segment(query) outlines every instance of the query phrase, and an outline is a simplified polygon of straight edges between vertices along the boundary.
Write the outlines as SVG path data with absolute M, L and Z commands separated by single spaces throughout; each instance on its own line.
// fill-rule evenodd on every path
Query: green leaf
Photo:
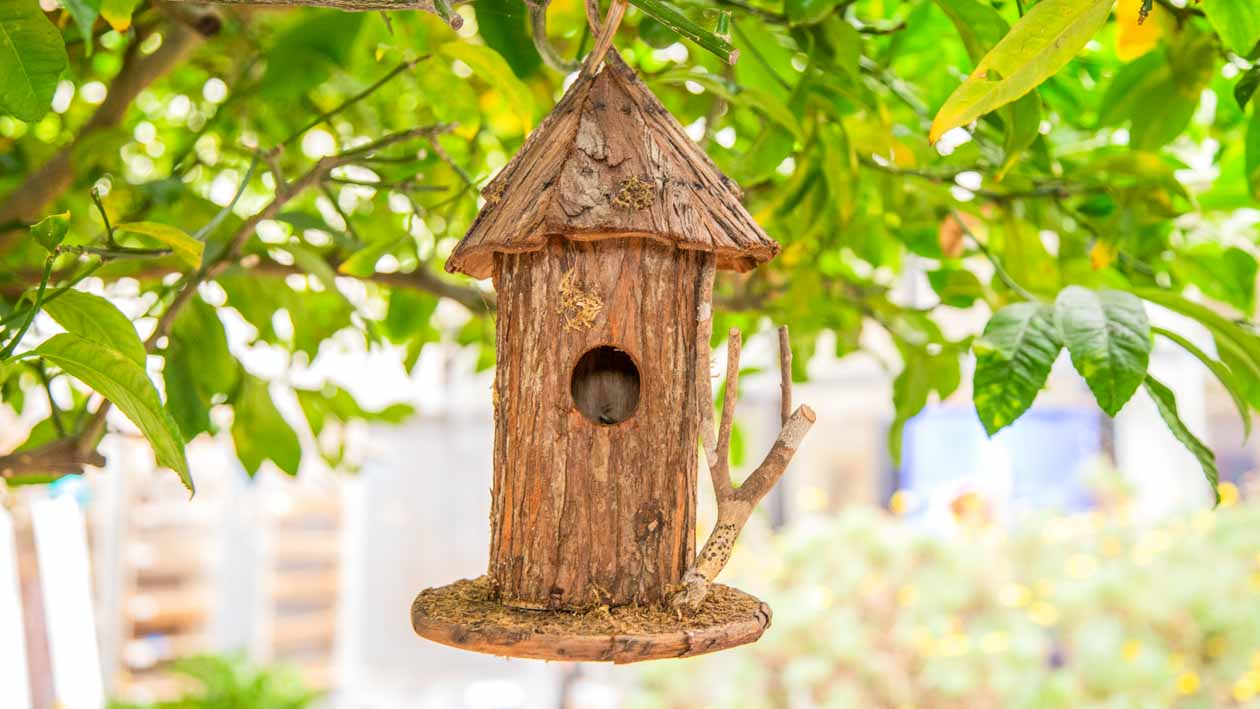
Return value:
M 363 409 L 350 394 L 340 387 L 329 385 L 317 390 L 294 389 L 299 403 L 314 435 L 319 436 L 329 419 L 345 422 L 353 420 L 376 421 L 391 423 L 398 423 L 415 413 L 411 406 L 403 404 L 390 405 L 379 411 L 371 411 Z
M 265 71 L 259 82 L 259 92 L 275 101 L 297 100 L 306 95 L 308 91 L 327 80 L 334 69 L 348 65 L 363 23 L 364 13 L 350 13 L 334 10 L 308 10 L 294 14 L 295 20 L 279 33 L 268 48 Z
M 1030 407 L 1043 387 L 1062 346 L 1054 320 L 1054 309 L 1046 304 L 1025 302 L 1012 304 L 996 312 L 987 324 L 982 335 L 973 345 L 976 361 L 973 389 L 973 399 L 979 419 L 990 437 L 1016 420 Z
M 1240 109 L 1245 109 L 1258 88 L 1260 88 L 1260 65 L 1256 65 L 1242 74 L 1235 86 L 1234 91 L 1234 96 Z
M 961 38 L 973 65 L 979 64 L 987 53 L 996 46 L 1009 31 L 1009 25 L 1003 17 L 990 6 L 973 0 L 934 0 L 950 19 Z M 1001 109 L 1001 117 L 1005 125 L 1005 135 L 1002 164 L 996 174 L 996 179 L 1001 180 L 1021 155 L 1035 140 L 1039 134 L 1041 118 L 1041 101 L 1033 92 Z
M 1260 40 L 1260 4 L 1252 0 L 1208 0 L 1198 5 L 1228 48 L 1244 57 L 1249 56 Z
M 249 474 L 255 475 L 264 461 L 270 459 L 283 471 L 293 477 L 298 473 L 301 457 L 301 445 L 297 435 L 272 402 L 267 383 L 247 374 L 236 397 L 234 405 L 235 416 L 232 429 L 232 436 L 238 457 Z
M 929 283 L 940 299 L 942 305 L 960 308 L 970 307 L 978 299 L 984 297 L 984 289 L 978 278 L 969 270 L 958 268 L 943 268 L 927 272 Z
M 51 254 L 64 239 L 68 231 L 70 223 L 70 212 L 51 215 L 44 218 L 30 227 L 31 235 Z
M 1009 25 L 1003 17 L 989 5 L 973 0 L 935 0 L 936 4 L 944 11 L 954 25 L 973 64 L 977 65 L 983 58 L 1009 31 Z
M 1167 308 L 1197 321 L 1211 331 L 1219 341 L 1227 342 L 1230 349 L 1236 351 L 1256 372 L 1260 372 L 1260 337 L 1242 329 L 1239 325 L 1208 307 L 1189 300 L 1178 294 L 1153 288 L 1141 288 L 1131 290 L 1138 297 Z
M 1141 384 L 1146 373 L 1152 344 L 1150 326 L 1141 300 L 1129 293 L 1111 290 L 1094 291 L 1078 286 L 1070 286 L 1060 291 L 1055 304 L 1055 320 L 1062 340 L 1070 352 L 1073 364 L 1086 381 L 1100 407 L 1110 416 L 1115 416 Z
M 43 308 L 54 320 L 69 332 L 106 347 L 113 349 L 142 368 L 146 365 L 146 351 L 130 319 L 105 298 L 78 290 L 66 290 L 57 297 L 46 302 Z
M 663 0 L 630 0 L 630 2 L 649 16 L 717 57 L 727 64 L 734 64 L 738 53 L 727 39 L 690 19 L 677 8 Z
M 1257 260 L 1248 252 L 1233 246 L 1222 248 L 1218 243 L 1206 242 L 1182 251 L 1173 263 L 1173 271 L 1178 277 L 1195 285 L 1208 296 L 1225 302 L 1249 315 L 1254 311 L 1257 270 Z
M 1003 161 L 996 174 L 996 179 L 1001 180 L 1025 151 L 1030 147 L 1040 134 L 1041 118 L 1041 100 L 1033 91 L 1000 110 L 1000 114 L 1005 124 L 1005 136 L 1003 148 Z
M 1246 176 L 1250 195 L 1255 199 L 1260 200 L 1260 104 L 1252 107 L 1251 118 L 1247 125 L 1245 141 L 1245 164 Z
M 438 299 L 430 295 L 403 289 L 394 289 L 390 294 L 388 309 L 383 323 L 386 336 L 395 343 L 405 342 L 428 327 L 430 318 L 437 307 Z
M 1042 0 L 1028 11 L 990 52 L 986 54 L 972 73 L 951 95 L 938 112 L 931 127 L 929 138 L 933 143 L 951 129 L 968 124 L 982 115 L 1014 101 L 1031 91 L 1067 64 L 1104 24 L 1115 0 Z
M 100 7 L 100 14 L 117 32 L 125 32 L 130 28 L 132 16 L 135 10 L 140 4 L 141 0 L 101 0 Z
M 840 0 L 785 0 L 784 8 L 790 24 L 795 25 L 809 25 L 818 23 L 834 12 Z
M 1099 125 L 1117 125 L 1127 122 L 1131 123 L 1130 145 L 1139 150 L 1155 150 L 1170 142 L 1187 127 L 1198 104 L 1201 87 L 1192 76 L 1189 80 L 1192 85 L 1182 86 L 1167 52 L 1155 51 L 1146 54 L 1122 67 L 1116 74 L 1104 95 L 1099 111 Z
M 372 275 L 376 270 L 376 265 L 380 258 L 411 237 L 406 235 L 393 238 L 385 238 L 368 244 L 354 253 L 337 267 L 337 273 L 363 278 Z
M 60 368 L 110 401 L 136 425 L 152 446 L 159 464 L 175 471 L 191 493 L 195 491 L 188 467 L 178 426 L 164 407 L 158 393 L 142 367 L 115 350 L 74 334 L 65 333 L 56 335 L 29 352 L 27 356 L 36 356 Z
M 904 342 L 898 342 L 904 364 L 893 385 L 895 415 L 888 432 L 888 447 L 894 466 L 900 466 L 903 433 L 905 424 L 925 407 L 931 392 L 936 391 L 939 400 L 946 400 L 957 388 L 961 378 L 956 347 L 946 347 L 936 354 L 929 354 L 926 349 L 912 346 Z
M 1244 350 L 1235 342 L 1227 338 L 1214 334 L 1214 342 L 1221 361 L 1232 372 L 1237 373 L 1236 383 L 1243 398 L 1254 408 L 1260 409 L 1260 364 L 1253 362 Z
M 128 222 L 115 225 L 114 230 L 140 234 L 151 238 L 170 248 L 176 257 L 191 268 L 195 269 L 200 268 L 204 249 L 204 244 L 191 236 L 181 229 L 170 225 L 151 222 Z
M 68 65 L 68 58 L 60 32 L 50 23 L 36 0 L 3 0 L 0 4 L 0 78 L 0 111 L 7 111 L 25 122 L 35 122 L 48 112 L 59 78 Z
M 505 101 L 519 117 L 527 133 L 532 125 L 534 110 L 534 104 L 532 92 L 511 70 L 502 56 L 490 48 L 458 41 L 445 44 L 440 47 L 439 52 L 449 59 L 462 61 L 466 65 L 484 81 L 502 94 Z
M 837 226 L 843 227 L 853 218 L 856 206 L 858 159 L 841 121 L 828 122 L 819 127 L 819 144 L 824 176 L 830 189 L 830 204 L 835 207 L 837 215 Z
M 168 348 L 165 358 L 163 377 L 168 410 L 176 422 L 185 442 L 190 441 L 202 432 L 212 431 L 209 407 L 197 385 L 196 377 L 187 355 L 196 349 L 185 347 L 182 343 Z
M 1150 375 L 1146 375 L 1143 381 L 1146 390 L 1151 396 L 1162 419 L 1176 438 L 1180 442 L 1195 456 L 1202 468 L 1205 476 L 1212 489 L 1217 505 L 1220 501 L 1219 486 L 1219 475 L 1213 454 L 1209 447 L 1194 435 L 1180 418 L 1173 391 Z
M 517 77 L 525 78 L 535 73 L 541 65 L 542 59 L 530 37 L 526 4 L 521 0 L 475 0 L 473 6 L 476 12 L 478 31 L 485 43 L 503 57 Z
M 208 398 L 216 394 L 227 395 L 235 391 L 240 374 L 239 364 L 229 349 L 226 332 L 215 308 L 196 296 L 178 313 L 171 330 L 171 349 L 181 350 L 180 358 L 186 360 L 190 372 L 202 397 Z
M 642 19 L 637 27 L 639 36 L 646 44 L 657 49 L 663 49 L 677 42 L 681 39 L 680 35 L 653 17 L 647 16 Z
M 71 15 L 79 28 L 84 45 L 86 54 L 90 56 L 93 49 L 93 27 L 100 11 L 101 0 L 62 0 L 62 4 Z
M 1188 339 L 1175 332 L 1158 327 L 1152 327 L 1153 332 L 1170 340 L 1195 357 L 1213 373 L 1231 398 L 1244 425 L 1245 437 L 1249 437 L 1251 430 L 1252 423 L 1248 405 L 1243 392 L 1233 373 L 1225 364 L 1212 358 Z

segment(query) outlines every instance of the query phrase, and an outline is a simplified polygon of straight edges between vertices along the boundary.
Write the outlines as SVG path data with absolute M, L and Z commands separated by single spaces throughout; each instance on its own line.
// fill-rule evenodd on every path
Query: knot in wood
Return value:
M 651 206 L 654 201 L 654 196 L 651 182 L 632 175 L 630 178 L 621 181 L 617 191 L 612 200 L 613 205 L 626 209 L 641 210 Z
M 564 330 L 589 330 L 594 324 L 596 317 L 602 312 L 603 306 L 602 300 L 596 294 L 581 289 L 576 283 L 576 272 L 571 268 L 563 277 L 560 284 L 561 301 L 556 311 L 564 318 Z

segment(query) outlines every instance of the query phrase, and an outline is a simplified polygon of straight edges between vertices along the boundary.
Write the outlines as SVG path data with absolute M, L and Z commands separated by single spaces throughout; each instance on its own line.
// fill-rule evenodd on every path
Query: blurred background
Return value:
M 0 0 L 0 30 L 22 23 L 21 50 L 44 58 L 29 96 L 10 91 L 15 54 L 0 57 L 0 362 L 0 709 L 134 707 L 245 709 L 571 709 L 733 707 L 896 709 L 1260 707 L 1260 436 L 1244 437 L 1244 420 L 1260 410 L 1260 324 L 1255 320 L 1260 184 L 1260 15 L 1253 0 L 677 0 L 634 0 L 614 44 L 683 127 L 744 190 L 744 203 L 784 252 L 752 273 L 718 277 L 714 332 L 740 327 L 747 339 L 732 457 L 741 476 L 757 464 L 780 428 L 773 324 L 791 325 L 797 400 L 817 411 L 817 423 L 780 484 L 758 508 L 720 580 L 765 599 L 776 614 L 761 642 L 710 656 L 619 667 L 509 660 L 455 651 L 414 636 L 409 607 L 419 591 L 486 571 L 493 436 L 494 297 L 490 284 L 444 273 L 446 258 L 486 202 L 479 195 L 571 84 L 592 40 L 581 1 L 414 2 L 391 13 L 141 0 Z M 1061 352 L 1043 390 L 990 376 L 987 407 L 973 404 L 977 349 L 993 368 L 992 328 L 1031 303 L 1045 314 L 1063 293 L 1126 295 L 1135 305 L 1097 327 L 1135 332 L 1154 349 L 1104 372 L 1082 366 L 1098 392 L 1130 385 L 1113 420 Z M 1024 71 L 1020 99 L 973 122 L 946 106 L 991 49 L 1045 6 L 1089 16 L 1049 72 Z M 146 428 L 90 375 L 45 348 L 69 342 L 133 374 L 127 393 L 150 402 Z M 1175 392 L 1175 411 L 1159 410 L 1139 383 L 1149 374 Z M 708 475 L 699 475 L 699 533 L 706 536 L 714 514 Z M 176 476 L 185 442 L 195 498 Z M 988 438 L 980 421 L 1019 419 Z M 1204 478 L 1219 468 L 1219 508 Z
M 430 344 L 410 376 L 388 351 L 321 357 L 320 370 L 371 408 L 406 403 L 416 414 L 400 423 L 353 423 L 343 433 L 355 473 L 332 473 L 312 456 L 295 479 L 267 467 L 251 481 L 224 440 L 204 436 L 189 447 L 199 491 L 192 501 L 176 477 L 156 471 L 144 440 L 115 434 L 107 438 L 108 468 L 49 486 L 10 489 L 3 502 L 13 521 L 25 616 L 27 662 L 36 695 L 72 671 L 84 707 L 97 695 L 140 704 L 171 698 L 202 684 L 223 692 L 204 706 L 300 706 L 415 708 L 786 706 L 821 707 L 1260 706 L 1260 485 L 1255 438 L 1247 445 L 1225 393 L 1181 352 L 1157 350 L 1151 368 L 1176 386 L 1183 416 L 1210 442 L 1222 463 L 1222 506 L 1215 511 L 1197 464 L 1162 427 L 1150 402 L 1138 398 L 1114 422 L 1100 413 L 1063 357 L 1032 412 L 990 441 L 965 398 L 931 405 L 908 423 L 901 466 L 887 458 L 890 379 L 877 360 L 890 344 L 873 339 L 863 352 L 838 361 L 820 346 L 796 398 L 818 410 L 818 423 L 784 480 L 750 526 L 722 580 L 760 596 L 775 608 L 774 624 L 758 644 L 700 658 L 614 667 L 500 659 L 452 650 L 414 637 L 407 616 L 411 599 L 424 588 L 483 573 L 487 554 L 492 427 L 488 371 L 476 372 L 476 352 L 452 343 Z M 758 335 L 747 345 L 736 457 L 755 462 L 777 432 L 777 384 L 770 338 Z M 25 420 L 2 408 L 4 436 L 19 439 Z M 702 474 L 700 528 L 706 533 L 714 510 Z M 267 354 L 233 341 L 247 367 Z M 81 686 L 86 666 L 101 669 L 96 690 Z M 276 403 L 286 417 L 301 416 L 295 402 L 278 395 Z M 67 627 L 56 617 L 77 612 L 88 626 Z

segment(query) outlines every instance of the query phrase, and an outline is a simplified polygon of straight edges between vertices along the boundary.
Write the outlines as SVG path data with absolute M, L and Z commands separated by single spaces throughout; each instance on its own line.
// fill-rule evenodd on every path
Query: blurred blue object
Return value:
M 92 496 L 91 489 L 81 475 L 66 475 L 49 484 L 48 493 L 51 498 L 62 497 L 71 497 L 82 508 L 86 508 Z
M 1092 500 L 1084 481 L 1085 472 L 1104 452 L 1105 419 L 1095 410 L 1060 407 L 1036 407 L 989 440 L 971 407 L 941 406 L 927 408 L 907 423 L 903 440 L 902 464 L 893 486 L 917 502 L 905 512 L 911 517 L 927 515 L 934 501 L 951 499 L 965 492 L 976 492 L 999 508 L 999 517 L 1031 511 L 1078 512 L 1089 508 Z

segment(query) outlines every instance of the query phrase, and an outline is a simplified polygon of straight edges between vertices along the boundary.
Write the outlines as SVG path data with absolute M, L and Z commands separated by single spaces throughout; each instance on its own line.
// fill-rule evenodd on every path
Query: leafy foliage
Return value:
M 758 706 L 806 697 L 819 706 L 992 706 L 1055 709 L 1085 706 L 1250 707 L 1260 696 L 1260 562 L 1255 530 L 1260 523 L 1260 506 L 1225 501 L 1217 512 L 1178 516 L 1153 526 L 1120 504 L 1090 515 L 1040 517 L 1012 531 L 965 525 L 949 536 L 925 530 L 886 514 L 851 506 L 830 517 L 786 530 L 756 553 L 738 554 L 730 569 L 734 583 L 755 592 L 774 607 L 774 630 L 743 652 L 712 654 L 684 662 L 643 663 L 626 706 L 636 709 L 665 706 Z
M 755 328 L 765 317 L 792 325 L 795 376 L 801 377 L 824 332 L 840 356 L 862 347 L 871 328 L 889 333 L 897 355 L 890 445 L 897 456 L 902 424 L 930 401 L 967 386 L 967 357 L 975 356 L 972 396 L 987 431 L 995 433 L 1030 407 L 1063 345 L 1105 413 L 1116 414 L 1145 383 L 1174 435 L 1201 457 L 1204 452 L 1148 378 L 1154 304 L 1186 316 L 1211 334 L 1211 346 L 1189 330 L 1153 329 L 1163 340 L 1190 351 L 1228 390 L 1245 418 L 1260 404 L 1260 339 L 1255 332 L 1256 232 L 1248 211 L 1260 197 L 1259 15 L 1248 0 L 1145 4 L 1142 0 L 912 0 L 895 4 L 870 0 L 635 0 L 616 38 L 617 48 L 725 173 L 740 181 L 749 209 L 784 248 L 777 260 L 747 276 L 723 276 L 717 285 L 715 331 Z M 555 0 L 540 19 L 518 0 L 486 0 L 458 7 L 459 21 L 419 12 L 343 13 L 323 8 L 243 15 L 191 9 L 177 32 L 170 14 L 133 0 L 68 0 L 65 10 L 44 14 L 34 0 L 12 0 L 0 16 L 0 73 L 7 77 L 0 102 L 0 336 L 0 394 L 16 410 L 45 395 L 42 377 L 72 379 L 73 406 L 39 427 L 42 445 L 67 437 L 92 451 L 106 423 L 95 390 L 139 423 L 169 466 L 182 466 L 174 447 L 227 421 L 245 468 L 299 469 L 306 427 L 329 463 L 345 464 L 335 423 L 397 418 L 403 411 L 368 412 L 334 384 L 303 389 L 244 370 L 230 349 L 224 323 L 244 323 L 244 346 L 270 348 L 302 366 L 330 347 L 393 348 L 409 370 L 427 344 L 442 340 L 477 349 L 478 366 L 493 364 L 493 295 L 487 286 L 446 277 L 441 263 L 478 212 L 478 193 L 551 108 L 592 39 L 582 2 Z M 119 363 L 126 375 L 105 380 L 59 350 L 70 345 Z M 287 420 L 270 398 L 296 398 L 305 420 Z M 128 301 L 126 323 L 88 292 Z M 989 321 L 969 333 L 954 327 L 960 309 Z M 74 338 L 45 345 L 54 320 Z M 926 272 L 930 293 L 905 286 Z
M 1032 404 L 1036 396 L 1044 386 L 1062 346 L 1062 338 L 1054 321 L 1054 310 L 1048 305 L 1028 302 L 1012 304 L 995 313 L 988 323 L 982 336 L 973 347 L 976 357 L 976 368 L 974 378 L 974 399 L 978 415 L 987 433 L 991 435 L 1018 419 Z
M 224 709 L 228 707 L 248 707 L 252 709 L 302 709 L 314 703 L 319 694 L 304 687 L 296 672 L 281 668 L 261 668 L 253 666 L 243 658 L 235 655 L 218 656 L 206 655 L 183 658 L 171 663 L 170 672 L 190 680 L 195 688 L 179 699 L 147 705 L 136 705 L 110 701 L 108 709 Z

